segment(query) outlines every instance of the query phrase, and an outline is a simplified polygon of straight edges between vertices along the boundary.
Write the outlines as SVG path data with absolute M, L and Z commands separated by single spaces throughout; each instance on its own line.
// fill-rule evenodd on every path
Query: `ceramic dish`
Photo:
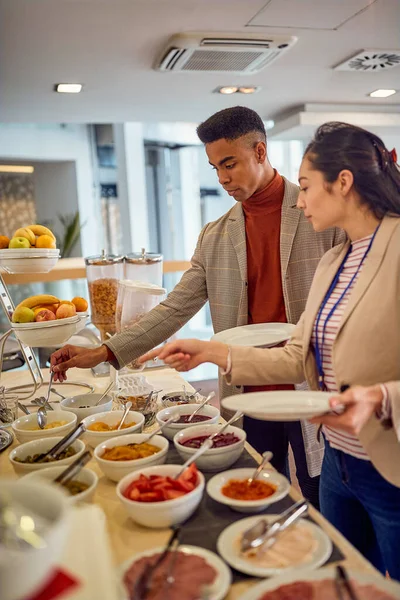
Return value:
M 329 399 L 336 394 L 330 392 L 308 391 L 289 391 L 271 391 L 247 393 L 228 397 L 222 400 L 222 404 L 225 409 L 242 412 L 246 415 L 259 420 L 278 421 L 295 421 L 319 416 L 330 411 Z
M 214 553 L 206 549 L 197 546 L 185 545 L 180 545 L 178 551 L 190 555 L 194 555 L 203 558 L 209 565 L 215 569 L 216 573 L 216 578 L 212 585 L 207 588 L 207 600 L 222 600 L 228 593 L 231 583 L 231 574 L 230 570 L 222 560 Z M 142 552 L 136 555 L 122 564 L 118 570 L 118 576 L 120 583 L 120 596 L 119 600 L 128 600 L 128 596 L 123 579 L 125 574 L 135 561 L 143 557 L 150 556 L 161 552 L 165 549 L 161 547 Z
M 98 406 L 95 406 L 103 393 L 94 393 L 92 394 L 82 394 L 66 398 L 60 402 L 61 409 L 75 413 L 79 422 L 83 420 L 83 419 L 92 415 L 104 412 L 111 411 L 113 401 L 111 395 L 108 395 L 103 398 Z
M 60 426 L 47 429 L 40 429 L 37 422 L 37 414 L 35 413 L 21 417 L 12 423 L 12 428 L 17 440 L 21 443 L 29 442 L 30 441 L 47 437 L 59 436 L 63 437 L 73 429 L 77 422 L 77 418 L 74 413 L 62 410 L 54 410 L 52 411 L 47 411 L 47 425 L 57 422 L 65 422 L 65 424 Z
M 157 413 L 156 417 L 159 425 L 161 425 L 167 421 L 172 415 L 177 413 L 183 415 L 191 414 L 199 408 L 198 404 L 185 404 L 169 408 L 163 409 Z M 198 425 L 198 423 L 172 423 L 163 429 L 163 435 L 172 441 L 174 438 L 175 434 L 189 427 L 193 427 Z M 211 418 L 203 423 L 210 425 L 218 423 L 220 412 L 216 407 L 209 405 L 205 405 L 197 414 L 211 417 Z
M 90 486 L 87 489 L 76 495 L 70 495 L 67 490 L 57 484 L 53 485 L 60 487 L 67 496 L 69 504 L 74 505 L 83 502 L 91 502 L 98 483 L 98 477 L 95 472 L 88 468 L 82 468 L 77 475 L 72 479 Z M 25 481 L 34 481 L 51 483 L 67 468 L 64 466 L 48 466 L 50 467 L 37 471 L 35 471 L 24 476 L 22 480 Z
M 249 513 L 260 512 L 270 505 L 285 497 L 290 492 L 290 483 L 286 477 L 272 470 L 263 470 L 258 477 L 258 480 L 268 483 L 276 487 L 276 491 L 268 497 L 258 500 L 237 500 L 227 496 L 222 493 L 222 488 L 231 480 L 246 480 L 254 474 L 254 468 L 239 468 L 222 472 L 216 475 L 209 480 L 207 484 L 207 492 L 209 496 L 218 502 L 227 505 L 235 511 Z
M 272 347 L 285 341 L 289 340 L 296 326 L 288 323 L 263 323 L 261 324 L 254 324 L 236 327 L 222 331 L 212 336 L 211 340 L 219 341 L 227 344 L 244 346 L 261 347 Z
M 297 570 L 307 568 L 312 569 L 316 569 L 324 564 L 330 557 L 332 550 L 332 542 L 325 532 L 318 526 L 312 522 L 304 519 L 299 519 L 298 524 L 306 528 L 307 534 L 311 534 L 314 538 L 316 542 L 316 547 L 312 553 L 309 560 L 306 562 L 283 568 L 276 568 L 260 566 L 240 555 L 239 541 L 243 532 L 253 526 L 260 518 L 260 516 L 243 519 L 235 522 L 223 530 L 217 541 L 217 546 L 218 552 L 223 559 L 234 568 L 243 573 L 257 577 L 270 577 L 286 571 Z M 265 515 L 263 518 L 272 521 L 280 515 Z
M 242 600 L 262 600 L 263 596 L 268 592 L 275 592 L 276 594 L 270 598 L 275 600 L 279 600 L 278 590 L 281 586 L 291 584 L 297 582 L 315 582 L 327 579 L 333 579 L 335 576 L 335 569 L 330 566 L 325 568 L 316 570 L 304 569 L 289 572 L 285 572 L 269 580 L 265 580 L 253 586 L 239 598 Z M 376 576 L 374 573 L 364 572 L 355 572 L 347 570 L 349 577 L 361 585 L 373 585 L 378 590 L 392 595 L 394 600 L 400 597 L 400 583 Z M 317 597 L 324 600 L 321 595 Z M 304 600 L 299 597 L 298 600 Z M 370 598 L 375 597 L 371 595 Z
M 0 249 L 0 268 L 4 269 L 7 273 L 13 274 L 22 273 L 47 273 L 55 266 L 60 256 L 60 249 L 20 248 L 22 249 Z
M 11 323 L 12 329 L 18 340 L 29 346 L 41 348 L 42 347 L 51 347 L 65 343 L 65 342 L 81 328 L 81 321 L 77 314 L 75 316 L 63 319 L 57 319 L 52 321 L 25 323 Z
M 0 452 L 1 452 L 11 445 L 13 442 L 14 437 L 12 433 L 6 430 L 4 430 L 0 429 Z
M 33 471 L 45 469 L 52 465 L 52 463 L 29 463 L 19 462 L 14 459 L 17 457 L 23 459 L 28 456 L 47 452 L 60 441 L 64 438 L 62 437 L 46 437 L 46 438 L 35 440 L 19 445 L 10 452 L 9 459 L 17 475 L 22 475 Z M 69 457 L 53 462 L 54 466 L 66 466 L 81 456 L 85 449 L 85 445 L 81 440 L 77 439 L 71 444 L 75 450 L 75 454 Z
M 95 414 L 85 418 L 82 422 L 86 425 L 86 430 L 81 439 L 94 449 L 99 444 L 111 438 L 114 438 L 137 432 L 137 433 L 141 433 L 145 420 L 144 415 L 139 412 L 130 411 L 123 425 L 127 425 L 131 424 L 130 426 L 120 430 L 106 431 L 92 431 L 87 428 L 96 423 L 101 422 L 111 426 L 118 425 L 125 411 L 121 410 L 114 410 Z

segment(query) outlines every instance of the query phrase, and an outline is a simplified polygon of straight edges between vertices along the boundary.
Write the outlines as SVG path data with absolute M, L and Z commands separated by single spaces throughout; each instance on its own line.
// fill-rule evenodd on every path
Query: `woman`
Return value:
M 219 365 L 230 383 L 249 385 L 299 383 L 306 379 L 311 389 L 345 393 L 331 399 L 332 413 L 312 421 L 322 424 L 326 447 L 320 486 L 321 511 L 382 573 L 387 569 L 393 578 L 400 579 L 400 325 L 400 175 L 394 151 L 388 152 L 380 138 L 362 129 L 343 123 L 327 123 L 319 128 L 306 150 L 300 169 L 299 180 L 301 188 L 298 204 L 317 232 L 336 225 L 346 231 L 349 241 L 325 254 L 318 267 L 304 312 L 289 343 L 284 348 L 260 349 L 227 346 L 221 343 L 180 340 L 145 355 L 143 361 L 158 356 L 177 370 L 187 370 L 207 361 Z M 337 404 L 345 405 L 344 414 L 334 414 Z

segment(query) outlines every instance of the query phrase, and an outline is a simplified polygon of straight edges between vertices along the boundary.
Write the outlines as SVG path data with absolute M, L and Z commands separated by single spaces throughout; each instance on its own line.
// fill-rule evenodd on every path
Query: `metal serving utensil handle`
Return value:
M 56 459 L 57 455 L 67 448 L 82 434 L 86 431 L 86 426 L 81 421 L 73 431 L 68 434 L 61 440 L 52 448 L 47 452 L 39 456 L 34 462 L 42 462 L 45 458 L 50 457 Z
M 192 414 L 190 416 L 188 420 L 188 422 L 191 422 L 193 418 L 215 395 L 215 392 L 211 392 Z
M 77 459 L 58 475 L 54 482 L 64 485 L 68 482 L 75 476 L 76 476 L 83 467 L 90 461 L 92 457 L 91 452 L 87 450 Z

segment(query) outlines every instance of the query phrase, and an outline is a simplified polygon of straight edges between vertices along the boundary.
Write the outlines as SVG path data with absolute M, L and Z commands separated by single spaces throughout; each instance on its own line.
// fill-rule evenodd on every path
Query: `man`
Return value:
M 211 166 L 216 170 L 220 184 L 238 202 L 231 210 L 214 222 L 207 224 L 201 231 L 190 268 L 164 302 L 151 311 L 128 331 L 118 334 L 98 349 L 91 350 L 68 346 L 53 354 L 51 362 L 59 379 L 64 380 L 66 370 L 72 366 L 88 368 L 108 359 L 118 369 L 163 342 L 177 331 L 209 300 L 214 332 L 250 323 L 279 322 L 297 323 L 303 310 L 316 267 L 322 255 L 334 245 L 344 240 L 344 233 L 334 230 L 316 234 L 310 223 L 296 207 L 298 187 L 281 177 L 268 162 L 265 129 L 259 114 L 245 107 L 232 107 L 216 113 L 198 127 L 197 133 L 205 148 Z M 315 433 L 299 423 L 271 423 L 245 418 L 244 426 L 248 434 L 248 440 L 258 451 L 271 450 L 274 454 L 273 465 L 280 471 L 286 472 L 289 441 L 294 453 L 298 479 L 304 495 L 318 507 L 318 480 L 322 451 L 315 439 Z M 221 397 L 243 392 L 241 387 L 232 388 L 223 383 L 221 387 Z M 307 444 L 307 457 L 303 440 L 303 427 Z

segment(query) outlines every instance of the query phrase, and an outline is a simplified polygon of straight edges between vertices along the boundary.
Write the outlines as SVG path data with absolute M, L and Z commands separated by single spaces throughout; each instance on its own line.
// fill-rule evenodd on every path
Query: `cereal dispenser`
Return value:
M 124 256 L 106 255 L 104 251 L 101 256 L 93 256 L 85 258 L 86 270 L 90 298 L 92 322 L 99 330 L 103 342 L 116 333 L 115 322 L 118 288 L 119 281 L 123 279 L 124 275 Z
M 125 279 L 133 281 L 140 281 L 145 282 L 159 286 L 162 286 L 163 268 L 163 257 L 161 254 L 147 253 L 143 247 L 141 253 L 132 253 L 127 255 L 125 261 Z

